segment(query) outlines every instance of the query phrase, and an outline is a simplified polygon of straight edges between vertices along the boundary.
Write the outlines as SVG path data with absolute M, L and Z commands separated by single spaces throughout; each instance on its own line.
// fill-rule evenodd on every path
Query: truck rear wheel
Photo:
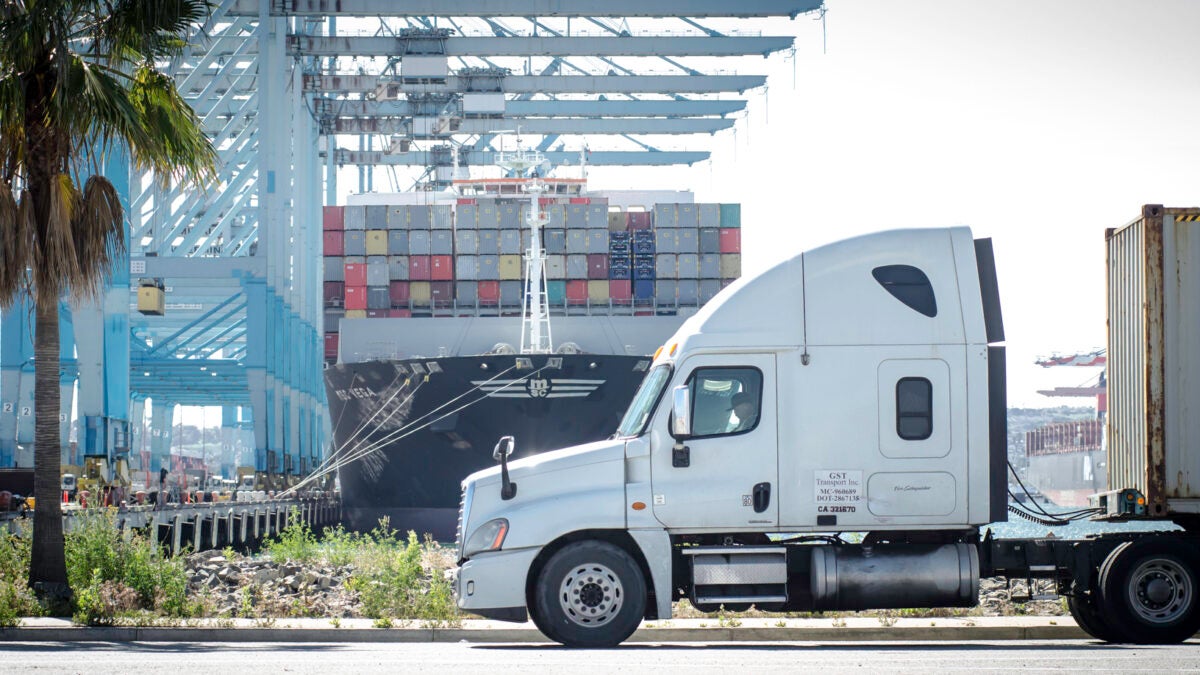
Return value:
M 584 541 L 571 544 L 556 552 L 548 561 L 538 577 L 532 610 L 537 627 L 550 638 L 565 645 L 575 647 L 610 647 L 621 643 L 635 631 L 644 616 L 646 597 L 645 581 L 637 564 L 627 552 L 612 544 L 601 541 Z
M 1107 613 L 1108 623 L 1116 634 L 1114 641 L 1123 641 L 1142 644 L 1166 644 L 1180 642 L 1189 638 L 1200 629 L 1200 609 L 1197 595 L 1200 591 L 1197 573 L 1200 557 L 1191 545 L 1180 540 L 1149 539 L 1122 544 L 1114 549 L 1102 566 L 1100 574 L 1101 606 Z
M 1099 640 L 1109 642 L 1118 641 L 1117 632 L 1110 627 L 1097 606 L 1098 598 L 1094 595 L 1089 596 L 1067 596 L 1067 604 L 1071 615 L 1082 630 L 1091 636 Z

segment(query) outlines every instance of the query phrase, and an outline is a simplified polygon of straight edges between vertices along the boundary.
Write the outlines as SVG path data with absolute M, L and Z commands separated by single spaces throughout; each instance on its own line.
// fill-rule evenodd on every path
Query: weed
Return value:
M 845 619 L 840 617 L 832 619 L 832 627 L 839 628 L 846 627 L 847 623 Z
M 782 620 L 777 620 L 774 624 L 774 626 L 779 628 L 783 628 L 787 627 L 787 623 L 786 621 L 781 619 Z
M 1056 620 L 1050 620 L 1049 623 L 1049 625 L 1058 625 Z
M 77 519 L 77 526 L 65 535 L 65 549 L 69 584 L 78 593 L 93 585 L 98 575 L 99 583 L 116 582 L 135 591 L 138 596 L 138 608 L 153 609 L 167 616 L 181 617 L 192 616 L 203 609 L 187 597 L 187 580 L 184 557 L 167 558 L 144 536 L 136 534 L 126 539 L 115 525 L 111 511 Z
M 21 617 L 41 615 L 41 609 L 27 583 L 30 565 L 31 543 L 31 525 L 27 520 L 16 534 L 0 534 L 0 628 L 18 626 Z
M 222 554 L 226 562 L 232 562 L 237 558 L 237 554 L 234 548 L 229 545 L 222 550 Z
M 880 610 L 877 615 L 877 618 L 880 624 L 885 627 L 890 627 L 896 624 L 899 618 L 894 610 Z
M 255 620 L 254 625 L 259 628 L 270 628 L 274 627 L 276 623 L 276 619 L 273 617 L 262 617 Z
M 269 539 L 265 545 L 265 551 L 275 560 L 279 562 L 288 561 L 306 563 L 316 560 L 319 554 L 319 548 L 317 540 L 308 524 L 302 519 L 298 508 L 293 508 L 289 514 L 287 525 L 277 538 Z
M 718 613 L 718 626 L 725 628 L 733 628 L 741 626 L 742 624 L 741 620 L 725 611 L 723 605 L 721 609 Z
M 330 619 L 331 626 L 336 629 L 341 627 L 341 623 L 340 618 L 336 617 Z
M 372 625 L 376 628 L 381 628 L 383 629 L 392 628 L 393 624 L 392 619 L 389 617 L 382 616 L 375 619 Z

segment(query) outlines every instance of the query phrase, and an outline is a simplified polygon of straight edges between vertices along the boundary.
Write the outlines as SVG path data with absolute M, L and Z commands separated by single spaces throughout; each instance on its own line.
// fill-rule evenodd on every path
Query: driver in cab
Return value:
M 739 392 L 732 397 L 730 403 L 730 410 L 731 414 L 729 419 L 727 433 L 736 433 L 751 429 L 756 425 L 758 414 L 758 406 L 754 396 L 746 392 Z

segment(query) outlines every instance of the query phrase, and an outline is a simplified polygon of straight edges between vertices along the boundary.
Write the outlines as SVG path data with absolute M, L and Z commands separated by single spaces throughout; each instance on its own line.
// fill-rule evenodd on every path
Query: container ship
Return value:
M 517 457 L 609 437 L 640 383 L 654 353 L 691 313 L 741 274 L 740 204 L 698 204 L 688 191 L 587 191 L 585 179 L 533 178 L 456 180 L 456 193 L 353 194 L 346 205 L 324 208 L 326 385 L 333 433 L 330 461 L 338 469 L 347 526 L 365 531 L 387 516 L 390 527 L 453 539 L 462 478 L 494 463 L 492 451 L 500 435 L 515 436 Z

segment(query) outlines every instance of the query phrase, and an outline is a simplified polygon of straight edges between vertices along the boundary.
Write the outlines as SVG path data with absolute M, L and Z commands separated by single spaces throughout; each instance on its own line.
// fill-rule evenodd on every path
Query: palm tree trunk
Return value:
M 60 346 L 58 297 L 42 297 L 36 304 L 35 375 L 35 458 L 34 495 L 36 499 L 30 575 L 30 585 L 44 596 L 60 597 L 66 592 L 64 587 L 67 582 L 60 489 L 61 485 L 60 464 L 61 443 L 59 422 L 60 406 Z

